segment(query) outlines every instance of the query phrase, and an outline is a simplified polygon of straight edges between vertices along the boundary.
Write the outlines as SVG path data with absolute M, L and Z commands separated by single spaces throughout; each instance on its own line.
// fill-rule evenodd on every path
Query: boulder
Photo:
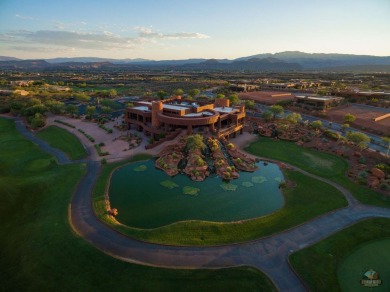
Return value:
M 380 180 L 375 176 L 370 176 L 368 179 L 368 186 L 372 188 L 377 188 L 379 185 L 380 184 Z
M 371 169 L 371 171 L 372 175 L 380 179 L 386 178 L 385 177 L 385 173 L 381 170 L 377 168 L 375 168 L 375 167 Z

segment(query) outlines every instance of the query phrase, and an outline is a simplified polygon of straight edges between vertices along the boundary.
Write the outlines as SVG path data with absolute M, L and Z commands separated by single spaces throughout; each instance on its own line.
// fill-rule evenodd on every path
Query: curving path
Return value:
M 349 202 L 348 207 L 334 211 L 313 219 L 301 225 L 268 237 L 248 242 L 221 246 L 201 247 L 189 247 L 171 246 L 148 243 L 129 238 L 109 228 L 95 217 L 92 206 L 91 193 L 95 182 L 100 171 L 100 163 L 95 161 L 71 161 L 60 151 L 51 147 L 46 143 L 33 135 L 25 128 L 20 120 L 16 120 L 16 127 L 24 137 L 37 144 L 45 151 L 55 156 L 60 164 L 86 162 L 87 166 L 87 172 L 78 185 L 70 204 L 70 221 L 74 231 L 98 249 L 114 257 L 125 261 L 147 265 L 170 268 L 184 268 L 188 269 L 232 267 L 242 265 L 253 266 L 263 271 L 273 282 L 280 291 L 302 291 L 306 290 L 304 285 L 291 269 L 288 263 L 288 256 L 293 252 L 315 243 L 346 227 L 364 219 L 375 217 L 383 217 L 390 218 L 390 209 L 370 206 L 361 204 L 344 188 L 328 180 L 311 174 L 290 165 L 290 167 L 312 177 L 330 184 L 340 190 Z

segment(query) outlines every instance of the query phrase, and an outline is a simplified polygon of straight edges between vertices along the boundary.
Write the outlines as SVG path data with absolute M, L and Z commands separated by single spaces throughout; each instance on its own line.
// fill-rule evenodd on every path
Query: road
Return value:
M 255 267 L 264 272 L 273 282 L 280 291 L 306 291 L 305 286 L 291 269 L 288 262 L 289 255 L 293 252 L 320 241 L 338 231 L 364 219 L 375 217 L 381 217 L 390 218 L 390 209 L 370 206 L 359 203 L 348 190 L 332 182 L 291 166 L 298 171 L 332 185 L 341 191 L 348 201 L 349 206 L 320 216 L 303 224 L 268 237 L 242 243 L 218 246 L 198 247 L 189 247 L 152 244 L 127 237 L 113 230 L 98 220 L 93 211 L 91 193 L 100 171 L 100 162 L 86 160 L 87 168 L 86 174 L 79 183 L 69 206 L 70 223 L 74 231 L 92 245 L 108 255 L 124 261 L 145 265 L 179 269 L 218 268 L 233 267 L 243 265 Z M 71 161 L 60 151 L 53 148 L 33 135 L 22 125 L 21 121 L 16 121 L 17 128 L 24 137 L 40 146 L 42 150 L 56 157 L 59 163 L 80 163 Z

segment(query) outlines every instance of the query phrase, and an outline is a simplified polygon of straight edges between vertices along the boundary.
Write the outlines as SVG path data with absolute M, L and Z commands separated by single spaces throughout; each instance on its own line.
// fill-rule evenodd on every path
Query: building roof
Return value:
M 188 107 L 181 106 L 168 104 L 163 104 L 163 108 L 177 110 L 186 110 Z
M 149 108 L 146 106 L 136 106 L 131 108 L 133 109 L 146 112 L 150 112 Z
M 340 99 L 342 97 L 326 96 L 306 96 L 302 95 L 300 96 L 296 96 L 296 98 L 300 99 L 317 100 L 321 101 L 336 100 Z
M 230 113 L 236 110 L 235 108 L 229 107 L 215 107 L 214 110 L 218 112 L 225 113 Z

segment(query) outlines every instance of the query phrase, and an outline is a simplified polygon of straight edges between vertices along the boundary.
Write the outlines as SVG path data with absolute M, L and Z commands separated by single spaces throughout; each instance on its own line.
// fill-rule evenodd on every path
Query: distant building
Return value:
M 329 96 L 314 96 L 299 95 L 295 96 L 295 105 L 306 109 L 313 110 L 325 111 L 331 108 L 335 107 L 339 105 L 343 102 L 344 98 L 343 97 Z
M 234 84 L 230 84 L 229 88 L 231 91 L 240 92 L 251 92 L 259 90 L 260 87 L 257 85 L 242 83 L 238 83 Z
M 295 89 L 295 83 L 271 83 L 262 85 L 263 90 L 264 89 L 279 90 Z
M 166 134 L 181 129 L 186 129 L 189 135 L 194 131 L 211 133 L 218 137 L 236 136 L 237 132 L 242 133 L 244 125 L 245 113 L 245 106 L 243 105 L 234 107 L 230 107 L 230 101 L 227 99 L 217 99 L 214 103 L 207 103 L 202 105 L 195 103 L 182 102 L 180 97 L 175 97 L 167 100 L 148 102 L 142 101 L 138 102 L 134 102 L 134 107 L 128 107 L 126 110 L 125 121 L 129 129 L 135 127 L 137 130 L 142 131 L 147 135 L 157 136 L 161 134 Z

